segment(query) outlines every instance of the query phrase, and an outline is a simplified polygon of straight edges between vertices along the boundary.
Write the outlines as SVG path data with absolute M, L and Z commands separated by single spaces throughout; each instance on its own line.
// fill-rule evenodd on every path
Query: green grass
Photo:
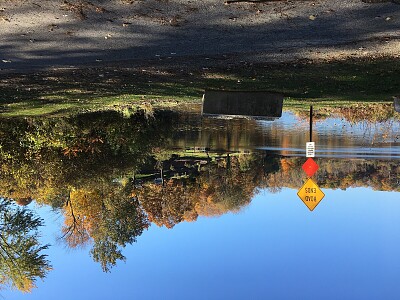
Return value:
M 356 59 L 340 61 L 312 63 L 308 62 L 279 64 L 241 64 L 228 68 L 210 68 L 206 70 L 193 68 L 184 70 L 170 68 L 163 72 L 148 72 L 137 69 L 86 69 L 70 71 L 56 71 L 22 76 L 18 74 L 0 78 L 0 116 L 14 116 L 55 115 L 106 109 L 134 109 L 148 103 L 154 107 L 166 107 L 179 106 L 183 103 L 200 103 L 205 88 L 237 90 L 265 90 L 279 92 L 285 95 L 285 108 L 297 110 L 308 108 L 310 104 L 318 107 L 350 105 L 356 103 L 379 103 L 392 101 L 391 96 L 400 94 L 400 59 L 382 58 L 378 59 Z

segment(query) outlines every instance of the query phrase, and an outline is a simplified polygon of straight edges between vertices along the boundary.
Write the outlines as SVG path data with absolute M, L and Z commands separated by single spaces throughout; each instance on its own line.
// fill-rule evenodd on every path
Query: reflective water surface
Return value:
M 397 299 L 400 295 L 400 217 L 400 135 L 398 114 L 393 112 L 385 118 L 356 110 L 316 111 L 313 139 L 316 143 L 316 159 L 319 169 L 313 178 L 326 196 L 312 213 L 296 195 L 308 177 L 301 168 L 305 161 L 305 144 L 309 138 L 309 121 L 306 113 L 285 111 L 281 118 L 271 121 L 247 119 L 226 119 L 202 118 L 196 107 L 190 111 L 159 111 L 124 114 L 108 111 L 61 118 L 3 119 L 0 124 L 1 154 L 0 199 L 0 272 L 1 296 L 7 299 L 68 299 L 72 297 L 94 299 L 226 299 Z

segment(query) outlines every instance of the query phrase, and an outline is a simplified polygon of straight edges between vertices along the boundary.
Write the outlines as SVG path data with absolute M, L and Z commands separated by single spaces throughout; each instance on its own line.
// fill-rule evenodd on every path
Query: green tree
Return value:
M 9 200 L 0 198 L 0 284 L 14 288 L 24 292 L 28 292 L 35 287 L 35 282 L 37 278 L 43 279 L 51 268 L 49 261 L 47 259 L 47 255 L 41 253 L 47 249 L 49 245 L 40 245 L 38 228 L 43 225 L 42 220 L 26 208 L 21 208 L 17 206 Z
M 117 260 L 126 260 L 121 251 L 128 244 L 134 243 L 143 232 L 150 225 L 145 214 L 139 204 L 136 198 L 126 196 L 121 193 L 113 193 L 109 194 L 110 197 L 104 200 L 104 205 L 101 214 L 101 221 L 93 229 L 92 236 L 94 243 L 91 253 L 94 261 L 99 262 L 104 272 L 109 272 L 111 267 L 115 266 Z

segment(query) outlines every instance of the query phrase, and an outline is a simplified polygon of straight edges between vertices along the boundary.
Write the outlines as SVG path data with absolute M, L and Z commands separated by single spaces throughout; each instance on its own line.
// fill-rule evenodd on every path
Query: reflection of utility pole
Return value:
M 394 98 L 393 96 L 394 102 L 394 107 L 395 111 L 400 113 L 400 97 L 395 96 Z
M 136 183 L 136 171 L 134 171 L 132 177 L 132 181 L 135 186 Z
M 160 170 L 160 179 L 159 177 L 160 181 L 157 178 L 154 180 L 159 183 L 161 180 L 162 187 L 163 185 L 164 187 L 164 171 L 163 173 L 164 165 L 164 161 L 163 163 L 162 158 L 158 157 L 156 163 L 155 168 Z
M 310 106 L 310 129 L 309 138 L 309 142 L 312 142 L 312 138 L 313 122 L 313 106 Z
M 311 158 L 311 157 L 315 157 L 315 144 L 316 143 L 312 142 L 313 137 L 313 106 L 310 106 L 310 116 L 309 131 L 310 129 L 309 136 L 309 142 L 306 143 L 306 157 Z
M 262 163 L 263 177 L 265 180 L 266 176 L 266 170 L 265 168 L 266 160 L 268 153 L 269 152 L 265 151 L 265 155 L 263 156 Z
M 231 124 L 230 120 L 227 120 L 228 123 L 226 129 L 227 127 L 227 151 L 230 151 L 231 145 L 231 135 L 232 131 Z
M 228 183 L 231 171 L 231 158 L 229 152 L 227 153 L 226 168 L 226 175 L 224 179 L 226 185 Z
M 227 177 L 225 178 L 225 182 L 226 182 L 229 172 L 230 172 L 231 164 L 230 150 L 231 144 L 231 124 L 230 120 L 226 120 L 227 124 L 226 128 L 227 130 L 227 136 L 226 134 L 227 139 L 227 143 L 226 148 L 227 146 L 226 152 L 227 150 L 226 165 L 226 171 Z

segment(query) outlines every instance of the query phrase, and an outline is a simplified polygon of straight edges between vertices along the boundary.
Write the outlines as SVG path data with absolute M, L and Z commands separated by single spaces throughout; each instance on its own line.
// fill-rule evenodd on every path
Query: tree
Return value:
M 175 179 L 169 179 L 164 182 L 164 185 L 160 185 L 155 183 L 147 183 L 140 189 L 137 192 L 140 203 L 147 215 L 150 221 L 154 223 L 158 226 L 164 226 L 168 228 L 172 228 L 177 224 L 188 218 L 193 221 L 197 219 L 197 214 L 194 212 L 195 204 L 198 200 L 198 190 L 192 182 L 192 184 L 184 179 L 179 180 Z
M 115 266 L 117 260 L 126 260 L 121 251 L 127 244 L 131 244 L 137 241 L 137 237 L 143 233 L 144 229 L 148 228 L 150 224 L 137 199 L 133 197 L 129 197 L 122 193 L 112 192 L 104 200 L 104 205 L 102 209 L 100 222 L 94 227 L 91 235 L 93 239 L 94 243 L 91 253 L 93 259 L 101 264 L 103 271 L 109 272 L 111 267 Z
M 93 259 L 101 264 L 103 271 L 108 272 L 116 264 L 118 260 L 125 260 L 121 250 L 128 244 L 134 243 L 137 239 L 149 225 L 147 218 L 136 198 L 130 196 L 130 187 L 126 187 L 106 181 L 104 182 L 95 182 L 90 189 L 80 189 L 71 191 L 67 202 L 63 210 L 65 218 L 64 225 L 62 229 L 63 235 L 62 237 L 69 247 L 73 248 L 85 245 L 90 242 L 94 242 L 91 251 Z
M 35 282 L 37 278 L 43 279 L 51 268 L 49 261 L 47 259 L 47 255 L 41 253 L 47 249 L 50 245 L 40 245 L 39 238 L 38 228 L 43 225 L 42 220 L 26 208 L 17 207 L 11 200 L 0 198 L 0 284 L 14 288 L 24 292 L 28 292 L 35 287 Z

